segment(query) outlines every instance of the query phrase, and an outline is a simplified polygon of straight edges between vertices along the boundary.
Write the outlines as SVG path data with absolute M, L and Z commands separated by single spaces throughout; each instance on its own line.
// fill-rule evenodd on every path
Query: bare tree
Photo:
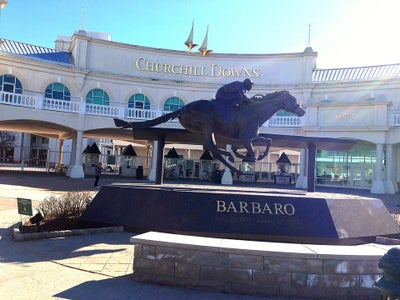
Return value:
M 13 133 L 5 131 L 0 131 L 0 161 L 7 162 L 11 161 L 13 160 L 15 136 Z

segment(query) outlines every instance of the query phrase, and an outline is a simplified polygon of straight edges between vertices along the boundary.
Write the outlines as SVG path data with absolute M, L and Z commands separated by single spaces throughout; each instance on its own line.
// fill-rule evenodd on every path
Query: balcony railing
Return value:
M 4 92 L 0 91 L 0 104 L 26 107 L 38 110 L 47 110 L 68 113 L 92 115 L 115 118 L 135 119 L 144 120 L 150 120 L 160 116 L 167 112 L 157 109 L 144 109 L 132 108 L 122 105 L 109 105 L 89 104 L 83 101 L 68 101 L 49 98 L 44 98 L 40 96 L 29 95 Z M 301 126 L 301 118 L 294 116 L 274 116 L 262 125 L 265 127 L 297 127 Z M 177 120 L 175 119 L 169 122 L 177 122 Z
M 125 108 L 125 112 L 124 117 L 127 118 L 142 119 L 146 120 L 153 119 L 161 115 L 161 112 L 158 111 L 153 109 L 145 109 L 129 108 Z
M 79 102 L 68 101 L 55 99 L 48 98 L 44 98 L 43 100 L 43 104 L 42 108 L 48 110 L 60 111 L 65 112 L 75 112 L 75 113 L 79 112 Z
M 327 69 L 318 69 L 314 70 L 313 75 L 313 81 L 316 82 L 341 81 L 362 80 L 370 80 L 392 78 L 398 78 L 400 75 L 400 64 L 388 64 L 386 65 L 371 66 L 357 67 L 341 68 Z
M 117 117 L 120 115 L 119 112 L 119 107 L 117 106 L 106 105 L 92 104 L 86 104 L 85 114 L 92 115 L 96 115 L 110 117 Z
M 272 116 L 267 122 L 262 125 L 265 127 L 300 127 L 301 123 L 301 119 L 299 117 L 295 116 Z
M 22 94 L 4 92 L 0 91 L 0 102 L 1 104 L 5 104 L 24 107 L 29 107 L 34 108 L 36 104 L 36 97 L 34 96 L 30 96 Z

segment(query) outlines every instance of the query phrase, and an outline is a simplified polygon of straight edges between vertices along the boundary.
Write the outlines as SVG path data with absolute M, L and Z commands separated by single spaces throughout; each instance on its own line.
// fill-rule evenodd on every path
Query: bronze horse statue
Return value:
M 175 111 L 166 114 L 160 117 L 150 120 L 138 122 L 129 122 L 119 119 L 114 119 L 115 126 L 125 128 L 149 128 L 168 121 L 177 117 L 181 125 L 186 129 L 191 132 L 200 134 L 203 139 L 203 146 L 204 150 L 210 151 L 213 157 L 217 159 L 234 172 L 241 172 L 225 160 L 223 156 L 227 156 L 230 162 L 235 162 L 231 153 L 217 147 L 215 142 L 214 135 L 232 143 L 240 143 L 245 147 L 247 151 L 246 155 L 242 155 L 237 152 L 237 148 L 233 146 L 233 151 L 237 157 L 250 162 L 256 161 L 253 144 L 265 145 L 265 151 L 256 160 L 261 160 L 267 155 L 272 142 L 271 139 L 260 136 L 257 129 L 275 114 L 278 110 L 282 109 L 300 116 L 305 114 L 304 109 L 298 104 L 296 99 L 287 91 L 278 91 L 273 93 L 264 95 L 256 95 L 252 97 L 250 102 L 243 105 L 239 110 L 226 101 L 206 100 L 198 100 L 190 103 Z

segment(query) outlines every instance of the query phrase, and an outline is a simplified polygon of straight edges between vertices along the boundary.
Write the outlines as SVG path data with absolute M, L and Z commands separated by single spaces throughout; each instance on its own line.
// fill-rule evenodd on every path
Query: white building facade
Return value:
M 280 112 L 260 128 L 260 132 L 267 133 L 313 137 L 347 138 L 356 140 L 355 148 L 345 152 L 317 149 L 316 184 L 339 184 L 347 187 L 368 188 L 375 193 L 395 193 L 400 179 L 400 172 L 397 167 L 400 161 L 399 143 L 400 139 L 400 64 L 366 67 L 321 70 L 316 68 L 317 54 L 310 47 L 299 53 L 269 54 L 218 54 L 210 53 L 203 57 L 200 53 L 150 48 L 113 42 L 108 35 L 78 31 L 71 37 L 58 37 L 55 50 L 8 40 L 0 40 L 0 130 L 25 133 L 49 138 L 49 144 L 59 154 L 68 146 L 71 153 L 69 176 L 79 178 L 83 177 L 82 154 L 88 138 L 121 140 L 144 145 L 144 153 L 153 147 L 152 141 L 137 141 L 114 126 L 113 118 L 120 118 L 130 121 L 156 118 L 166 111 L 173 111 L 192 101 L 203 99 L 212 99 L 220 86 L 229 82 L 249 78 L 255 83 L 249 95 L 270 93 L 279 90 L 288 90 L 306 109 L 306 115 L 300 119 Z M 171 128 L 181 128 L 178 122 L 169 122 L 162 125 Z M 304 180 L 299 180 L 298 187 L 304 187 Z M 306 149 L 292 149 L 303 153 Z

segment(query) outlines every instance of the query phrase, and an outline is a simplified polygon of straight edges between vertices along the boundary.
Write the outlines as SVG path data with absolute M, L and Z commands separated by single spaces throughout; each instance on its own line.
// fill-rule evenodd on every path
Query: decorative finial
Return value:
M 199 44 L 194 44 L 193 41 L 194 22 L 194 20 L 193 18 L 192 25 L 192 26 L 190 34 L 188 38 L 184 44 L 188 47 L 189 51 L 193 50 L 191 49 L 197 46 Z
M 81 30 L 85 30 L 84 27 L 84 6 L 82 6 L 81 17 Z
M 212 52 L 212 50 L 208 50 L 207 48 L 208 40 L 208 31 L 209 27 L 207 24 L 207 29 L 206 34 L 204 38 L 203 42 L 200 48 L 199 47 L 199 51 L 203 54 L 201 55 L 204 56 L 208 54 L 210 52 Z
M 312 47 L 310 46 L 311 34 L 311 25 L 309 22 L 308 29 L 308 37 L 307 46 L 304 51 L 304 53 L 312 53 L 313 51 Z

